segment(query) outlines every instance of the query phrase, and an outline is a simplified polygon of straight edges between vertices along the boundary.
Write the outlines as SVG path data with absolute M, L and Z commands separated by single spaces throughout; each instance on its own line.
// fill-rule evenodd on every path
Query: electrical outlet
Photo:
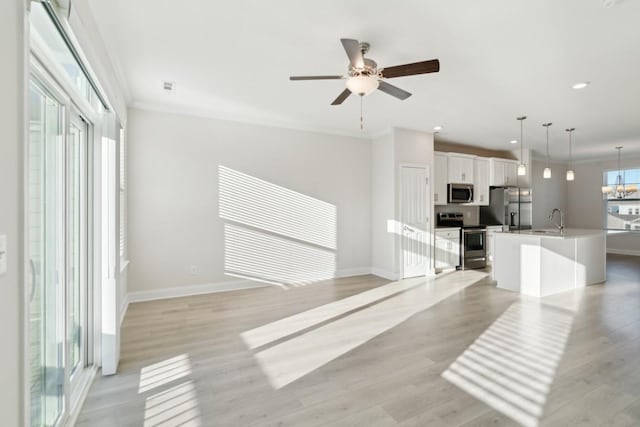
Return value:
M 197 266 L 195 265 L 191 265 L 190 268 L 190 274 L 193 276 L 197 275 Z
M 7 235 L 0 235 L 0 275 L 2 275 L 6 273 L 7 269 Z

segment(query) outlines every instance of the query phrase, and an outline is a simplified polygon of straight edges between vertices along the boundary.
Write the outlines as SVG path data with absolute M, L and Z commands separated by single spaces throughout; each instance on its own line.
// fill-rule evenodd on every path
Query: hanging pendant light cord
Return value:
M 549 130 L 548 130 L 551 123 L 549 123 L 545 125 L 546 129 L 546 151 L 547 163 L 547 167 L 549 167 Z
M 569 128 L 565 130 L 569 133 L 569 169 L 572 170 L 572 132 L 576 129 L 574 128 Z
M 522 132 L 522 120 L 520 120 L 520 163 L 523 163 L 522 158 L 522 153 L 524 145 L 524 140 L 522 137 L 523 133 Z
M 569 134 L 569 158 L 570 156 L 569 162 L 569 166 L 571 169 L 572 163 L 572 132 L 570 129 Z
M 618 187 L 622 186 L 622 187 L 624 191 L 625 178 L 624 180 L 623 172 L 621 168 L 621 152 L 622 146 L 618 146 L 620 147 L 616 147 L 616 148 L 618 152 L 618 175 L 616 181 L 616 192 L 618 191 Z

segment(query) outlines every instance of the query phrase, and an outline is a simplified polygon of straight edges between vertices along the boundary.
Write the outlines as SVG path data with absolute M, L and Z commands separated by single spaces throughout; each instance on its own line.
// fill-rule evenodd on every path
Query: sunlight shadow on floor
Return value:
M 445 276 L 441 279 L 425 278 L 415 278 L 402 281 L 407 290 L 396 294 L 338 319 L 256 353 L 254 356 L 274 389 L 279 389 L 308 374 L 346 353 L 400 324 L 416 314 L 426 310 L 487 276 L 487 273 L 476 271 L 467 271 Z M 345 303 L 340 301 L 324 306 L 321 311 L 310 310 L 311 318 L 305 325 L 327 318 L 321 312 L 331 313 L 331 305 L 336 304 L 342 311 L 347 307 L 354 307 L 357 298 Z M 296 327 L 286 319 L 279 321 L 291 331 Z M 370 304 L 372 299 L 370 294 L 361 301 L 362 305 Z M 255 335 L 253 345 L 268 340 Z M 292 316 L 299 320 L 305 317 L 306 312 Z M 377 295 L 383 298 L 386 290 Z
M 164 427 L 191 426 L 196 427 L 202 425 L 197 394 L 193 380 L 189 378 L 193 374 L 189 355 L 183 354 L 143 367 L 140 372 L 138 394 L 145 395 L 144 427 Z
M 449 367 L 441 376 L 447 380 L 486 404 L 521 424 L 527 427 L 534 427 L 538 425 L 558 366 L 562 358 L 571 330 L 575 313 L 579 303 L 582 291 L 575 291 L 576 295 L 564 304 L 543 303 L 540 299 L 524 297 L 512 305 L 470 346 Z

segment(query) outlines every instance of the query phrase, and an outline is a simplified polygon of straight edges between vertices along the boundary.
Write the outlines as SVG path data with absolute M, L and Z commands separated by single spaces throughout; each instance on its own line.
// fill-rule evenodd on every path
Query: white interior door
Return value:
M 402 276 L 406 278 L 426 275 L 429 263 L 429 241 L 428 237 L 429 217 L 429 194 L 428 175 L 425 167 L 402 166 L 401 171 L 401 210 L 402 232 Z

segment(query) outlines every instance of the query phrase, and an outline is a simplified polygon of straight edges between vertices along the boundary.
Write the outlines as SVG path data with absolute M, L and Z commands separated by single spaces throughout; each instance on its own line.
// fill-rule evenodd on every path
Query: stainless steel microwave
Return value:
M 473 202 L 473 184 L 453 184 L 448 184 L 447 201 L 449 203 L 469 203 Z

